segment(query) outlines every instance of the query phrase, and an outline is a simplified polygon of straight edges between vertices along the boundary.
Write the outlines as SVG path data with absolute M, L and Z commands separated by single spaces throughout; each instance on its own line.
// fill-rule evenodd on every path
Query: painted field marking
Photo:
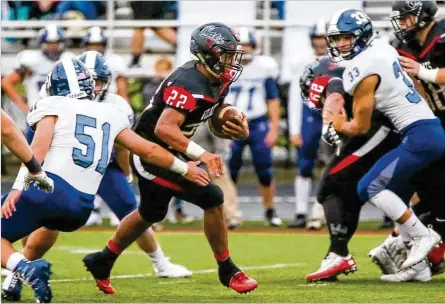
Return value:
M 247 270 L 275 269 L 281 268 L 300 267 L 306 264 L 304 263 L 287 263 L 289 264 L 282 263 L 277 264 L 268 265 L 252 266 L 245 266 L 240 269 Z M 133 274 L 123 275 L 111 276 L 111 279 L 126 279 L 137 278 L 150 277 L 154 275 L 151 273 L 144 273 L 140 274 Z M 51 283 L 80 282 L 83 281 L 93 281 L 93 277 L 82 277 L 84 278 L 70 279 L 60 279 L 50 280 Z M 214 268 L 215 269 L 208 269 L 198 270 L 192 271 L 194 275 L 199 274 L 216 273 L 218 269 Z

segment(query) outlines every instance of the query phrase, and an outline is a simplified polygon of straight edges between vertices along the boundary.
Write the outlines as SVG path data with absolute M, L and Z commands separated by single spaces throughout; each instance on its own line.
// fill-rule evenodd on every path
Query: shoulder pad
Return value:
M 32 69 L 38 65 L 40 63 L 41 55 L 40 51 L 32 50 L 24 50 L 17 54 L 17 58 L 18 62 L 17 63 L 18 67 L 22 66 L 28 68 L 28 69 Z
M 59 116 L 59 113 L 61 113 L 63 105 L 70 102 L 70 98 L 66 97 L 58 96 L 53 96 L 44 98 L 38 100 L 30 110 L 27 116 L 27 120 L 29 125 L 33 127 L 42 119 L 47 116 Z
M 262 55 L 258 55 L 257 58 L 259 65 L 266 71 L 267 77 L 270 77 L 276 79 L 279 75 L 279 69 L 277 61 L 273 58 L 269 56 Z

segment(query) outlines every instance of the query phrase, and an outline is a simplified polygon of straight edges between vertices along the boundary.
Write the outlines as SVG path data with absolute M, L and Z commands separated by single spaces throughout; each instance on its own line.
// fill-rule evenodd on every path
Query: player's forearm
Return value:
M 340 133 L 344 134 L 348 136 L 355 136 L 364 134 L 370 129 L 366 125 L 359 122 L 354 119 L 351 121 L 349 121 L 342 124 L 338 129 L 336 127 L 336 131 Z
M 327 112 L 330 112 L 339 113 L 342 108 L 343 108 L 344 104 L 344 100 L 343 96 L 339 93 L 334 92 L 334 93 L 329 94 L 324 103 L 323 110 L 322 109 L 323 124 L 330 124 L 328 123 L 330 122 L 325 119 Z
M 441 70 L 440 68 L 436 77 L 435 83 L 438 84 L 445 84 L 445 68 L 441 68 Z
M 186 152 L 187 148 L 189 144 L 190 140 L 181 133 L 180 127 L 174 124 L 159 123 L 159 121 L 155 129 L 155 135 L 174 149 L 181 152 Z
M 143 159 L 147 162 L 151 163 L 163 168 L 170 169 L 172 166 L 175 159 L 175 157 L 169 152 L 165 149 L 155 143 L 149 142 L 149 145 L 144 146 L 144 150 L 137 154 Z
M 131 102 L 129 101 L 128 90 L 128 78 L 121 76 L 120 76 L 116 79 L 117 89 L 117 94 L 124 98 L 127 102 Z
M 115 156 L 115 160 L 119 167 L 127 177 L 129 175 L 131 174 L 131 169 L 129 157 L 130 157 L 130 152 L 126 149 L 117 145 L 115 145 L 115 150 L 116 154 Z
M 278 132 L 279 131 L 280 111 L 280 102 L 277 98 L 272 100 L 268 101 L 268 113 L 270 122 L 270 126 L 271 130 Z
M 31 160 L 33 156 L 33 153 L 31 149 L 28 145 L 24 136 L 22 133 L 12 120 L 2 112 L 1 131 L 2 139 L 2 143 L 21 161 L 25 163 Z

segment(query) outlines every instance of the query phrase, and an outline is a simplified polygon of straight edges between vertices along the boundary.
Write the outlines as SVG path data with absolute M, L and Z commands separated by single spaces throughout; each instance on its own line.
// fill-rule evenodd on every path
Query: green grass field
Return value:
M 350 248 L 355 255 L 359 271 L 348 276 L 340 276 L 340 281 L 335 283 L 307 284 L 304 275 L 317 269 L 327 247 L 328 236 L 324 234 L 282 233 L 252 233 L 239 232 L 230 234 L 230 249 L 234 260 L 237 264 L 246 268 L 248 273 L 258 280 L 259 288 L 251 294 L 239 295 L 235 292 L 224 287 L 219 283 L 216 271 L 216 265 L 203 233 L 195 232 L 186 233 L 176 232 L 166 232 L 158 233 L 158 237 L 167 256 L 171 257 L 172 261 L 182 264 L 195 271 L 191 279 L 159 279 L 155 277 L 151 267 L 151 261 L 133 245 L 118 261 L 111 275 L 119 277 L 112 280 L 113 284 L 117 291 L 116 295 L 105 295 L 99 292 L 81 263 L 82 258 L 88 251 L 101 249 L 113 231 L 84 231 L 68 234 L 61 234 L 57 244 L 46 257 L 53 263 L 52 285 L 55 302 L 219 302 L 223 303 L 236 302 L 410 302 L 445 302 L 445 276 L 435 277 L 430 283 L 419 283 L 391 284 L 380 282 L 378 268 L 367 259 L 368 250 L 377 245 L 384 239 L 385 235 L 358 235 L 353 238 Z M 30 288 L 26 287 L 22 298 L 23 302 L 34 302 Z

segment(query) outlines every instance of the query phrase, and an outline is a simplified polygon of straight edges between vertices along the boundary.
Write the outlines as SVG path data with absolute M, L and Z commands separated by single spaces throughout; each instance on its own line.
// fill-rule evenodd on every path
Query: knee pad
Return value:
M 315 159 L 299 158 L 297 163 L 297 167 L 300 175 L 304 177 L 312 177 L 312 172 L 314 168 L 315 164 Z
M 138 208 L 139 212 L 141 216 L 146 222 L 153 223 L 161 222 L 166 216 L 168 211 L 168 207 L 169 205 L 168 203 L 164 204 L 152 204 L 149 202 L 145 203 L 141 201 L 141 202 Z

